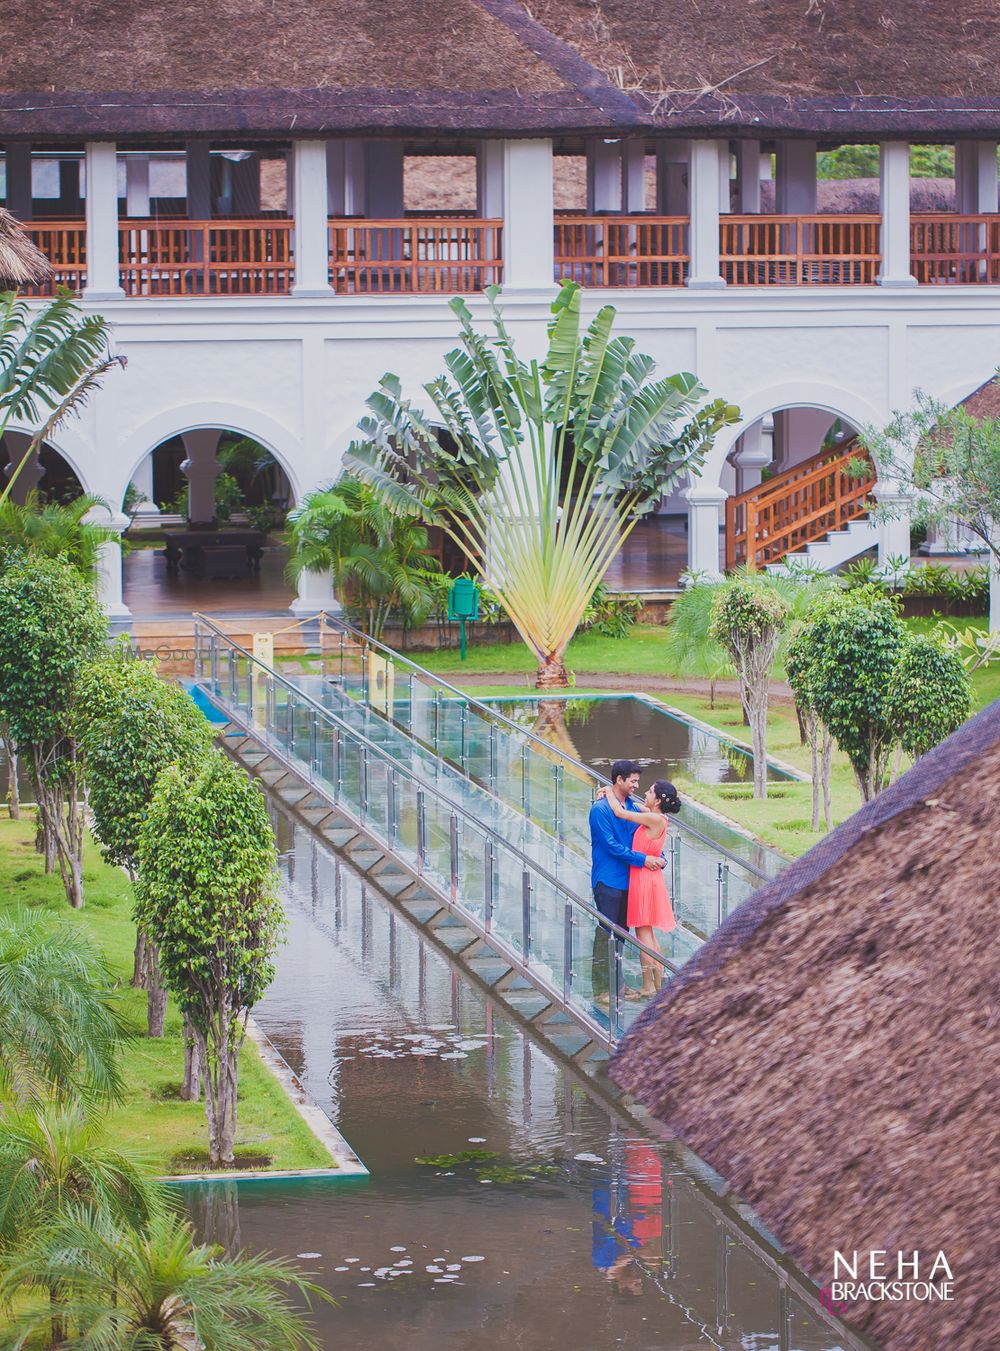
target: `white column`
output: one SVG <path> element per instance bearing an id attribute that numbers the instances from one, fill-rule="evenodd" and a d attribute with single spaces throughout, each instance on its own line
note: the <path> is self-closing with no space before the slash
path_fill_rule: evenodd
<path id="1" fill-rule="evenodd" d="M 955 178 L 956 212 L 963 214 L 997 213 L 998 208 L 998 178 L 996 153 L 997 146 L 995 141 L 958 141 L 955 145 Z"/>
<path id="2" fill-rule="evenodd" d="M 131 484 L 141 498 L 133 514 L 136 519 L 157 519 L 160 515 L 160 509 L 153 499 L 153 456 L 151 452 L 142 461 L 133 474 Z"/>
<path id="3" fill-rule="evenodd" d="M 762 477 L 762 470 L 771 463 L 773 456 L 773 445 L 772 436 L 766 433 L 763 418 L 742 433 L 738 441 L 736 450 L 732 458 L 737 471 L 737 492 L 745 492 L 760 485 Z"/>
<path id="4" fill-rule="evenodd" d="M 208 220 L 212 217 L 210 147 L 208 141 L 192 141 L 186 145 L 186 179 L 187 217 L 191 220 Z"/>
<path id="5" fill-rule="evenodd" d="M 728 143 L 715 140 L 697 140 L 691 142 L 691 152 L 689 177 L 690 217 L 689 237 L 690 241 L 690 264 L 687 286 L 696 289 L 712 289 L 725 287 L 725 282 L 720 273 L 719 206 L 720 158 L 723 153 L 728 154 Z"/>
<path id="6" fill-rule="evenodd" d="M 657 175 L 657 214 L 671 216 L 687 216 L 689 212 L 689 175 L 690 143 L 686 140 L 658 141 L 656 149 Z"/>
<path id="7" fill-rule="evenodd" d="M 761 163 L 760 142 L 756 140 L 738 140 L 736 144 L 737 198 L 737 211 L 742 214 L 756 214 L 760 212 L 761 194 L 760 188 L 761 178 Z"/>
<path id="8" fill-rule="evenodd" d="M 96 505 L 87 515 L 86 519 L 112 532 L 114 538 L 99 546 L 96 570 L 97 591 L 99 600 L 112 621 L 113 627 L 118 627 L 131 618 L 131 612 L 124 603 L 123 590 L 121 532 L 130 524 L 128 517 L 120 513 L 110 513 L 106 507 Z"/>
<path id="9" fill-rule="evenodd" d="M 621 145 L 622 159 L 622 209 L 629 215 L 646 211 L 646 194 L 645 171 L 646 149 L 644 141 L 635 139 L 624 140 Z"/>
<path id="10" fill-rule="evenodd" d="M 145 218 L 150 216 L 150 161 L 148 156 L 130 154 L 125 157 L 126 173 L 126 215 L 130 218 Z"/>
<path id="11" fill-rule="evenodd" d="M 476 175 L 477 179 L 477 214 L 483 219 L 502 219 L 504 207 L 503 194 L 504 172 L 504 142 L 497 140 L 481 141 L 477 147 Z"/>
<path id="12" fill-rule="evenodd" d="M 910 218 L 909 145 L 905 142 L 882 142 L 880 148 L 880 194 L 882 219 L 880 233 L 881 264 L 878 279 L 878 285 L 897 287 L 912 287 L 918 285 L 911 273 Z"/>
<path id="13" fill-rule="evenodd" d="M 722 574 L 720 564 L 720 512 L 728 497 L 727 492 L 722 488 L 697 482 L 683 493 L 688 503 L 688 572 L 699 575 L 700 579 L 718 580 Z"/>
<path id="14" fill-rule="evenodd" d="M 116 145 L 112 142 L 88 142 L 85 147 L 86 163 L 86 217 L 87 283 L 83 294 L 85 299 L 93 301 L 118 298 L 125 295 L 119 283 L 119 255 Z"/>
<path id="15" fill-rule="evenodd" d="M 879 507 L 885 510 L 886 515 L 878 521 L 878 563 L 880 568 L 896 576 L 908 569 L 910 561 L 910 498 L 893 483 L 877 484 L 874 489 L 874 495 Z"/>
<path id="16" fill-rule="evenodd" d="M 729 214 L 732 209 L 732 182 L 731 177 L 732 167 L 730 147 L 728 142 L 723 142 L 720 147 L 719 158 L 719 209 L 721 214 Z"/>
<path id="17" fill-rule="evenodd" d="M 775 171 L 775 212 L 780 215 L 804 215 L 815 214 L 817 202 L 817 185 L 816 142 L 811 140 L 778 141 Z"/>
<path id="18" fill-rule="evenodd" d="M 366 162 L 366 204 L 365 215 L 374 219 L 401 219 L 404 214 L 404 146 L 401 140 L 371 140 L 363 143 Z"/>
<path id="19" fill-rule="evenodd" d="M 554 283 L 554 215 L 552 141 L 546 139 L 504 141 L 503 201 L 504 205 L 504 288 L 552 289 Z"/>
<path id="20" fill-rule="evenodd" d="M 189 498 L 188 517 L 191 522 L 201 524 L 213 520 L 215 516 L 215 483 L 223 468 L 215 458 L 221 434 L 218 429 L 197 429 L 181 433 L 187 457 L 180 466 L 189 483 Z"/>
<path id="21" fill-rule="evenodd" d="M 329 280 L 329 243 L 327 185 L 327 146 L 323 140 L 297 140 L 293 142 L 294 250 L 295 276 L 291 294 L 296 297 L 331 295 Z"/>
<path id="22" fill-rule="evenodd" d="M 289 607 L 291 612 L 299 616 L 313 614 L 324 610 L 333 613 L 341 613 L 341 608 L 333 592 L 331 575 L 328 570 L 320 573 L 306 572 L 301 573 L 297 582 L 297 595 Z"/>
<path id="23" fill-rule="evenodd" d="M 365 209 L 365 164 L 364 143 L 359 140 L 334 139 L 326 142 L 327 164 L 327 192 L 328 212 L 329 216 L 363 216 Z"/>
<path id="24" fill-rule="evenodd" d="M 622 175 L 621 142 L 616 140 L 610 143 L 601 139 L 587 141 L 586 152 L 587 184 L 587 214 L 595 214 L 621 211 L 622 198 Z"/>
<path id="25" fill-rule="evenodd" d="M 31 164 L 31 144 L 26 142 L 7 142 L 5 149 L 6 171 L 6 208 L 20 220 L 27 221 L 32 218 L 32 206 L 33 198 Z"/>

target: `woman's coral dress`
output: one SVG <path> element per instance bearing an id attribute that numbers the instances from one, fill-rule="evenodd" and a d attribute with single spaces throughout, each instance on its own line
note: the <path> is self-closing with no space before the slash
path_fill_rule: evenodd
<path id="1" fill-rule="evenodd" d="M 630 871 L 627 911 L 627 925 L 631 928 L 650 926 L 663 931 L 672 931 L 676 923 L 667 889 L 665 870 L 631 866 Z M 651 840 L 648 828 L 642 824 L 636 830 L 632 845 L 633 850 L 648 855 L 661 856 L 667 840 L 666 831 L 655 840 Z"/>

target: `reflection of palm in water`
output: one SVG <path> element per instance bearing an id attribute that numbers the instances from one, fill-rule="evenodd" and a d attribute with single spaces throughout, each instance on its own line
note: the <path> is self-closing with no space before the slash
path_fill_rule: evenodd
<path id="1" fill-rule="evenodd" d="M 567 756 L 576 761 L 581 758 L 569 732 L 566 720 L 567 705 L 565 700 L 559 699 L 543 700 L 538 703 L 535 723 L 532 729 L 534 735 L 553 747 L 555 752 L 549 757 L 543 748 L 536 747 L 538 753 L 550 759 L 554 763 L 562 763 L 562 757 Z M 583 781 L 590 782 L 590 776 L 582 769 L 578 769 L 572 765 L 566 765 L 567 771 Z"/>

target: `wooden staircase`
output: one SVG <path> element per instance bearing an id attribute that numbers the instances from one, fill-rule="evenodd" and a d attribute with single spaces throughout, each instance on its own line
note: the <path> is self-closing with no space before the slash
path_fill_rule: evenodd
<path id="1" fill-rule="evenodd" d="M 855 437 L 835 448 L 821 453 L 745 492 L 729 498 L 726 505 L 726 571 L 742 565 L 754 571 L 780 562 L 788 555 L 866 515 L 868 499 L 876 480 L 871 460 Z"/>

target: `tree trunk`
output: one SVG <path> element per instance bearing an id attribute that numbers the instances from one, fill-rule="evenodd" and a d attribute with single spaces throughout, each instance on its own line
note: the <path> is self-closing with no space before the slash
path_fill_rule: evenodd
<path id="1" fill-rule="evenodd" d="M 158 1038 L 163 1037 L 168 996 L 168 989 L 160 983 L 158 946 L 147 938 L 146 951 L 147 1027 L 147 1033 L 150 1038 Z"/>
<path id="2" fill-rule="evenodd" d="M 136 934 L 136 941 L 134 950 L 133 971 L 131 982 L 133 988 L 144 988 L 146 977 L 146 957 L 147 937 L 144 929 L 139 925 Z"/>
<path id="3" fill-rule="evenodd" d="M 553 654 L 543 659 L 538 665 L 536 675 L 536 689 L 566 688 L 570 685 L 564 661 L 561 656 Z"/>
<path id="4" fill-rule="evenodd" d="M 239 1046 L 232 1044 L 230 1015 L 225 1007 L 219 1007 L 214 1012 L 213 1021 L 214 1061 L 210 1057 L 208 1042 L 202 1033 L 196 1031 L 196 1041 L 201 1063 L 205 1068 L 205 1101 L 209 1138 L 210 1163 L 212 1167 L 228 1167 L 234 1163 L 234 1145 L 237 1121 L 238 1071 Z"/>
<path id="5" fill-rule="evenodd" d="M 9 777 L 8 798 L 8 804 L 10 819 L 15 820 L 21 820 L 21 808 L 19 786 L 19 761 L 17 752 L 12 742 L 4 737 L 3 745 L 7 760 Z"/>
<path id="6" fill-rule="evenodd" d="M 198 1101 L 200 1097 L 200 1073 L 201 1059 L 194 1028 L 189 1019 L 185 1014 L 184 1021 L 184 1074 L 180 1098 L 185 1101 Z"/>
<path id="7" fill-rule="evenodd" d="M 828 832 L 832 827 L 831 789 L 830 782 L 832 763 L 833 739 L 832 735 L 826 727 L 821 724 L 822 745 L 821 750 L 821 772 L 825 828 Z"/>
<path id="8" fill-rule="evenodd" d="M 800 739 L 800 746 L 808 745 L 811 734 L 810 727 L 813 716 L 811 713 L 807 716 L 804 712 L 802 706 L 796 701 L 795 708 L 797 717 Z"/>
<path id="9" fill-rule="evenodd" d="M 821 789 L 818 739 L 819 735 L 818 719 L 814 711 L 810 708 L 808 712 L 808 737 L 811 753 L 812 797 L 811 828 L 812 832 L 818 832 L 820 827 L 820 799 Z M 802 714 L 797 705 L 801 726 Z"/>

